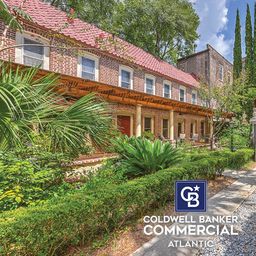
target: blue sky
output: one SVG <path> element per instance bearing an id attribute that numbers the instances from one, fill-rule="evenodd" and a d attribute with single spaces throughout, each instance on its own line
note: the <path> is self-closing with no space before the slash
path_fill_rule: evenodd
<path id="1" fill-rule="evenodd" d="M 237 7 L 240 12 L 242 35 L 242 41 L 243 53 L 244 51 L 245 23 L 246 9 L 247 2 L 250 5 L 252 18 L 253 19 L 254 8 L 254 4 L 255 0 L 190 0 L 193 4 L 200 18 L 201 22 L 198 31 L 200 38 L 197 44 L 197 51 L 205 49 L 207 43 L 209 43 L 214 47 L 228 59 L 232 62 L 233 56 L 232 56 L 234 39 L 235 21 Z"/>

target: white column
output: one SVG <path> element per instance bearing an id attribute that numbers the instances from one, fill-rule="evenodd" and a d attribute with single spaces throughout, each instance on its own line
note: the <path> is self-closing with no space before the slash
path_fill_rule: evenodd
<path id="1" fill-rule="evenodd" d="M 170 140 L 174 140 L 174 112 L 175 111 L 171 110 L 169 112 L 169 128 Z"/>
<path id="2" fill-rule="evenodd" d="M 141 105 L 136 105 L 136 137 L 140 137 L 141 135 L 141 128 L 142 130 L 141 123 L 142 120 L 141 115 Z"/>

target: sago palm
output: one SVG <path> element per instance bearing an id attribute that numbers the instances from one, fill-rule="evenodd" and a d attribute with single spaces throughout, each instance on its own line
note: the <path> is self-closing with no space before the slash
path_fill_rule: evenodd
<path id="1" fill-rule="evenodd" d="M 36 79 L 37 68 L 18 69 L 14 70 L 10 65 L 0 63 L 1 72 L 0 77 L 0 149 L 5 150 L 21 145 L 28 142 L 33 143 L 31 133 L 35 127 L 43 134 L 48 136 L 50 140 L 50 150 L 64 152 L 71 151 L 76 152 L 82 147 L 87 139 L 99 145 L 103 145 L 107 141 L 107 137 L 112 127 L 111 118 L 106 104 L 98 99 L 92 94 L 87 95 L 83 97 L 71 104 L 63 96 L 56 93 L 54 89 L 58 84 L 58 77 L 52 74 Z"/>
<path id="2" fill-rule="evenodd" d="M 121 157 L 121 161 L 124 167 L 125 173 L 128 177 L 132 177 L 139 176 L 165 169 L 176 163 L 180 160 L 180 153 L 178 149 L 173 148 L 169 142 L 163 142 L 159 140 L 152 142 L 150 140 L 143 138 L 127 138 L 124 140 L 118 139 L 116 143 L 117 149 Z"/>

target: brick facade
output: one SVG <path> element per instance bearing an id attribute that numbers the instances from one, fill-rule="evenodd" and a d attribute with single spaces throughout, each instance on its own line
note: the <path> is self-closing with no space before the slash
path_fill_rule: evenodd
<path id="1" fill-rule="evenodd" d="M 200 79 L 211 86 L 218 85 L 229 82 L 230 84 L 232 81 L 233 75 L 233 65 L 211 46 L 207 44 L 207 49 L 203 51 L 196 53 L 186 57 L 179 60 L 177 66 L 184 71 L 190 73 L 194 74 Z M 224 67 L 223 68 L 224 74 L 223 80 L 219 79 L 220 66 Z"/>
<path id="2" fill-rule="evenodd" d="M 144 92 L 145 80 L 145 75 L 148 74 L 155 76 L 155 94 L 162 97 L 163 95 L 163 84 L 164 80 L 168 80 L 171 84 L 172 90 L 172 99 L 179 100 L 179 90 L 180 84 L 151 71 L 143 69 L 140 67 L 125 61 L 113 57 L 105 53 L 91 49 L 87 51 L 99 57 L 99 81 L 106 84 L 118 86 L 119 82 L 119 69 L 120 65 L 128 66 L 133 69 L 133 89 L 139 91 Z M 49 70 L 55 72 L 73 76 L 77 76 L 78 70 L 78 55 L 79 55 L 83 55 L 84 51 L 79 50 L 79 54 L 77 50 L 70 50 L 62 49 L 61 47 L 74 46 L 66 40 L 59 38 L 51 45 L 49 57 Z M 157 136 L 162 133 L 162 120 L 170 117 L 169 111 L 165 111 L 157 109 L 142 107 L 142 120 L 143 120 L 145 116 L 153 118 L 154 128 L 154 134 Z M 186 138 L 190 138 L 190 123 L 193 122 L 199 123 L 205 120 L 205 118 L 201 116 L 194 116 L 187 114 L 180 115 L 179 113 L 174 113 L 174 138 L 178 138 L 178 123 L 179 121 L 184 123 Z M 114 119 L 116 119 L 117 115 L 127 115 L 131 116 L 133 129 L 131 134 L 135 135 L 136 127 L 136 107 L 122 104 L 111 103 Z M 51 35 L 46 31 L 31 27 L 26 26 L 25 29 L 24 35 L 29 34 L 36 38 L 43 38 L 47 40 L 51 40 Z M 0 58 L 6 60 L 15 61 L 15 49 L 12 48 L 0 53 Z M 16 44 L 15 31 L 11 30 L 8 32 L 6 46 L 11 46 Z M 192 95 L 192 90 L 196 90 L 196 88 L 192 86 L 186 86 L 183 84 L 186 88 L 186 101 L 191 103 Z M 4 27 L 3 23 L 0 20 L 0 34 L 2 34 Z M 198 124 L 195 132 L 199 132 Z M 142 131 L 144 130 L 143 123 L 142 121 Z M 198 98 L 198 104 L 200 104 L 200 100 Z"/>

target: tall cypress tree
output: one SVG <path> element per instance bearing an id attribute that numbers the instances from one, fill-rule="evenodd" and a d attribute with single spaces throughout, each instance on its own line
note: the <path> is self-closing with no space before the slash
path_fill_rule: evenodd
<path id="1" fill-rule="evenodd" d="M 256 3 L 255 1 L 254 10 L 254 32 L 253 47 L 253 70 L 254 82 L 254 86 L 256 86 Z"/>
<path id="2" fill-rule="evenodd" d="M 234 60 L 233 65 L 233 78 L 234 80 L 240 77 L 242 70 L 242 58 L 241 39 L 241 30 L 240 19 L 239 10 L 237 9 L 236 21 L 235 34 L 235 39 L 233 51 Z M 256 41 L 254 42 L 255 44 L 256 42 Z M 255 53 L 256 55 L 256 50 Z M 256 69 L 256 64 L 255 67 Z"/>
<path id="3" fill-rule="evenodd" d="M 253 83 L 253 49 L 252 30 L 252 26 L 250 8 L 248 3 L 247 5 L 246 23 L 246 27 L 245 31 L 246 35 L 245 38 L 246 52 L 246 56 L 245 67 L 247 78 L 247 84 L 250 85 Z"/>

